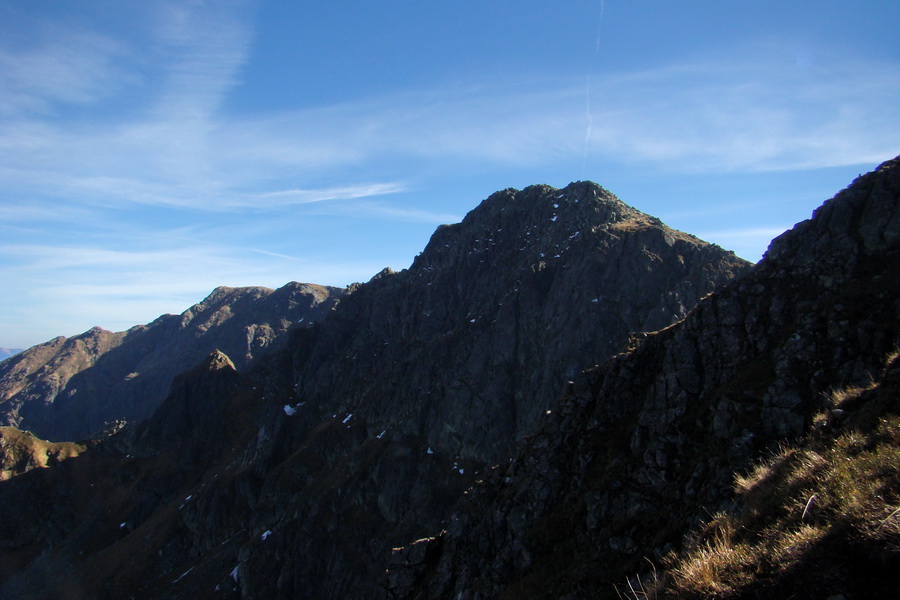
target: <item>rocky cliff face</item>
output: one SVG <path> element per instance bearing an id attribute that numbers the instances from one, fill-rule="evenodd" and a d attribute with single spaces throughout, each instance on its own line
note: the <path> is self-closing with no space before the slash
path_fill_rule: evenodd
<path id="1" fill-rule="evenodd" d="M 814 414 L 828 414 L 832 389 L 870 385 L 884 369 L 885 357 L 900 346 L 900 179 L 900 160 L 895 159 L 856 181 L 797 226 L 774 241 L 762 262 L 748 275 L 705 299 L 677 326 L 635 339 L 628 350 L 582 377 L 510 464 L 501 466 L 434 538 L 397 551 L 389 585 L 396 598 L 492 597 L 543 598 L 615 597 L 614 588 L 680 543 L 684 533 L 716 511 L 729 509 L 733 476 L 749 468 L 755 459 L 808 431 Z M 891 577 L 889 564 L 867 566 L 865 577 L 876 583 Z M 844 589 L 866 585 L 847 574 Z"/>
<path id="2" fill-rule="evenodd" d="M 40 507 L 45 516 L 0 533 L 5 563 L 17 565 L 0 579 L 0 597 L 227 598 L 611 597 L 617 584 L 669 549 L 711 512 L 730 505 L 732 477 L 771 447 L 802 434 L 816 411 L 828 409 L 823 392 L 879 374 L 884 355 L 898 345 L 897 223 L 900 198 L 896 160 L 859 180 L 774 244 L 762 264 L 751 270 L 731 254 L 664 227 L 592 184 L 578 183 L 561 190 L 541 186 L 495 193 L 458 225 L 440 228 L 409 270 L 383 273 L 353 289 L 321 326 L 292 331 L 281 350 L 269 354 L 244 373 L 218 351 L 176 381 L 152 420 L 122 430 L 53 468 L 31 470 L 0 484 L 2 511 L 32 515 L 29 498 L 54 498 Z"/>
<path id="3" fill-rule="evenodd" d="M 140 420 L 150 416 L 164 398 L 175 375 L 187 370 L 217 347 L 228 353 L 239 369 L 246 369 L 257 358 L 272 348 L 287 329 L 297 326 L 302 327 L 327 315 L 345 291 L 308 284 L 291 283 L 277 290 L 262 288 L 217 288 L 203 301 L 179 315 L 165 315 L 151 323 L 115 333 L 96 328 L 69 339 L 61 337 L 31 348 L 0 364 L 0 423 L 28 429 L 41 437 L 57 440 L 78 440 L 97 433 L 108 422 L 118 420 Z"/>
<path id="4" fill-rule="evenodd" d="M 297 399 L 322 415 L 351 412 L 366 419 L 370 428 L 417 436 L 436 451 L 481 461 L 494 461 L 509 454 L 516 440 L 536 429 L 540 416 L 584 366 L 602 361 L 619 349 L 633 331 L 655 331 L 678 321 L 701 298 L 751 265 L 728 252 L 670 228 L 630 207 L 596 184 L 576 183 L 559 190 L 545 186 L 498 192 L 487 199 L 459 224 L 439 228 L 411 268 L 400 273 L 383 273 L 348 297 L 311 348 L 298 348 L 294 378 Z"/>

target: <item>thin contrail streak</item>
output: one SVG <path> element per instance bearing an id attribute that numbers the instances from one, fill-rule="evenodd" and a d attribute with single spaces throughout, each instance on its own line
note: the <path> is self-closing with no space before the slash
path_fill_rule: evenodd
<path id="1" fill-rule="evenodd" d="M 604 0 L 600 0 L 600 11 L 598 19 L 597 35 L 596 38 L 595 53 L 599 53 L 601 41 L 601 30 L 604 11 Z"/>
<path id="2" fill-rule="evenodd" d="M 588 150 L 592 129 L 593 120 L 590 103 L 591 97 L 591 77 L 589 74 L 586 79 L 586 86 L 585 103 L 587 126 L 584 140 L 583 157 L 581 180 L 584 179 L 585 175 Z"/>
<path id="3" fill-rule="evenodd" d="M 589 71 L 586 80 L 586 92 L 585 96 L 586 120 L 586 131 L 584 141 L 581 179 L 585 178 L 586 165 L 590 139 L 592 131 L 593 119 L 591 108 L 591 75 Z M 604 0 L 600 0 L 600 7 L 595 44 L 594 60 L 595 64 L 600 51 L 602 22 L 605 7 Z"/>

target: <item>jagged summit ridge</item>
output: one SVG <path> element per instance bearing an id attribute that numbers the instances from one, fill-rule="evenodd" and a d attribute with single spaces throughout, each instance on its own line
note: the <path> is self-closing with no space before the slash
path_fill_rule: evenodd
<path id="1" fill-rule="evenodd" d="M 201 369 L 211 372 L 227 369 L 236 371 L 235 365 L 227 355 L 218 349 L 215 349 L 205 360 L 200 366 Z"/>
<path id="2" fill-rule="evenodd" d="M 662 222 L 631 207 L 597 184 L 590 182 L 577 182 L 560 189 L 545 185 L 536 185 L 520 190 L 510 188 L 493 194 L 466 215 L 461 223 L 439 227 L 422 253 L 413 263 L 412 270 L 437 268 L 460 260 L 459 253 L 481 254 L 501 250 L 523 253 L 530 261 L 562 259 L 579 237 L 603 232 L 653 228 L 660 231 L 671 244 L 677 238 L 700 244 L 700 240 L 687 234 L 669 229 Z M 504 248 L 511 239 L 516 247 Z"/>

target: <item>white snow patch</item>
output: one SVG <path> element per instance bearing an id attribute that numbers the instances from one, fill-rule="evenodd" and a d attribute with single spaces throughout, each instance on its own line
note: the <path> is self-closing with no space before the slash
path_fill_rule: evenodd
<path id="1" fill-rule="evenodd" d="M 382 439 L 386 432 L 386 430 L 383 430 L 380 434 L 375 437 L 378 439 Z"/>
<path id="2" fill-rule="evenodd" d="M 599 298 L 595 298 L 590 301 L 593 303 L 599 303 Z"/>
<path id="3" fill-rule="evenodd" d="M 121 522 L 123 523 L 120 523 L 119 527 L 120 529 L 125 527 L 126 526 L 126 522 Z"/>
<path id="4" fill-rule="evenodd" d="M 345 424 L 352 418 L 353 414 L 351 413 L 350 413 L 343 419 L 342 423 Z"/>
<path id="5" fill-rule="evenodd" d="M 433 455 L 434 453 L 433 451 L 429 446 L 426 452 L 429 455 Z"/>
<path id="6" fill-rule="evenodd" d="M 261 541 L 265 541 L 272 533 L 272 531 L 271 530 L 267 530 L 262 534 L 261 535 Z"/>
<path id="7" fill-rule="evenodd" d="M 557 215 L 553 215 L 551 218 L 552 223 L 553 222 L 556 222 L 558 218 L 558 216 Z"/>
<path id="8" fill-rule="evenodd" d="M 460 468 L 459 471 L 460 474 L 464 474 L 465 471 L 464 468 Z"/>
<path id="9" fill-rule="evenodd" d="M 474 318 L 470 320 L 470 323 L 474 323 L 476 322 L 476 318 L 475 320 Z"/>
<path id="10" fill-rule="evenodd" d="M 236 565 L 230 574 L 231 578 L 236 582 L 238 582 L 238 575 L 239 565 Z"/>
<path id="11" fill-rule="evenodd" d="M 178 582 L 182 579 L 192 571 L 193 567 L 191 567 L 179 577 L 171 583 L 173 583 L 173 584 Z"/>
<path id="12" fill-rule="evenodd" d="M 284 405 L 283 408 L 284 411 L 287 416 L 293 416 L 296 412 L 296 408 L 289 405 Z"/>
<path id="13" fill-rule="evenodd" d="M 559 208 L 559 204 L 558 203 L 554 203 L 553 206 L 554 209 L 558 209 Z"/>

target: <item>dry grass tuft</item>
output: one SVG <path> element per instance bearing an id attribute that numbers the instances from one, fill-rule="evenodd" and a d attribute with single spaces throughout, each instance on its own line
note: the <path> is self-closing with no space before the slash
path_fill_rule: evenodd
<path id="1" fill-rule="evenodd" d="M 733 598 L 753 596 L 781 597 L 846 592 L 848 585 L 862 595 L 883 593 L 883 586 L 890 586 L 890 574 L 900 560 L 900 422 L 897 385 L 872 386 L 842 390 L 832 393 L 833 408 L 846 408 L 842 428 L 814 429 L 800 445 L 784 446 L 752 470 L 735 478 L 734 485 L 738 509 L 732 514 L 717 513 L 686 544 L 682 552 L 670 554 L 664 561 L 665 572 L 653 577 L 653 584 L 631 598 Z M 900 362 L 900 351 L 889 359 Z"/>

